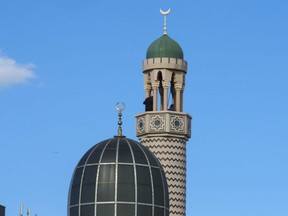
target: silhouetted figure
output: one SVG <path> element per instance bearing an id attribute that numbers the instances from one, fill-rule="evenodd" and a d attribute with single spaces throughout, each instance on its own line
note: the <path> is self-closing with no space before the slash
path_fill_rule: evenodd
<path id="1" fill-rule="evenodd" d="M 175 110 L 174 104 L 171 104 L 168 110 L 172 111 L 176 111 Z"/>
<path id="2" fill-rule="evenodd" d="M 145 106 L 145 111 L 153 111 L 153 98 L 154 97 L 151 96 L 147 97 L 143 103 Z"/>

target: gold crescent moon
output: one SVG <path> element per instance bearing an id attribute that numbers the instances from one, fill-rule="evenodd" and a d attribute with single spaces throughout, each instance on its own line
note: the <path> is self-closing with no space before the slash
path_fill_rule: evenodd
<path id="1" fill-rule="evenodd" d="M 164 10 L 160 9 L 160 13 L 163 15 L 168 15 L 170 13 L 171 9 L 170 8 L 166 11 L 162 11 Z"/>
<path id="2" fill-rule="evenodd" d="M 121 112 L 122 111 L 125 109 L 125 104 L 123 102 L 120 102 L 116 103 L 116 110 Z M 120 108 L 119 106 L 120 104 Z"/>

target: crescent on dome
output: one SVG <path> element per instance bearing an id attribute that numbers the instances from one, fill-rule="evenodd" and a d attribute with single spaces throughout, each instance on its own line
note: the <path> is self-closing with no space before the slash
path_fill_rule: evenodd
<path id="1" fill-rule="evenodd" d="M 160 9 L 160 13 L 163 15 L 168 15 L 170 13 L 171 9 L 170 8 L 166 11 L 162 11 L 164 10 Z"/>

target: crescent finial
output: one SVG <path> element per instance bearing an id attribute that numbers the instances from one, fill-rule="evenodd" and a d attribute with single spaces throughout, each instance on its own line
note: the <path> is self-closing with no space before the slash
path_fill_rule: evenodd
<path id="1" fill-rule="evenodd" d="M 171 9 L 170 8 L 166 11 L 162 11 L 164 10 L 160 9 L 160 13 L 163 15 L 168 15 L 170 13 Z"/>
<path id="2" fill-rule="evenodd" d="M 164 34 L 167 34 L 167 23 L 166 18 L 169 13 L 170 13 L 171 9 L 170 8 L 166 11 L 162 11 L 164 10 L 160 9 L 160 13 L 164 16 Z"/>
<path id="3" fill-rule="evenodd" d="M 122 118 L 122 112 L 125 108 L 125 104 L 123 102 L 120 102 L 116 103 L 116 109 L 118 112 L 118 118 L 119 116 L 118 125 L 118 136 L 122 136 L 122 123 L 123 125 Z"/>
<path id="4" fill-rule="evenodd" d="M 125 104 L 122 102 L 117 102 L 116 105 L 116 110 L 120 112 L 122 112 L 125 108 Z"/>

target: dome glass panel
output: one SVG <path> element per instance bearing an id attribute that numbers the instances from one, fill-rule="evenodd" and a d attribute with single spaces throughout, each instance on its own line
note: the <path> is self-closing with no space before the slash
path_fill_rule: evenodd
<path id="1" fill-rule="evenodd" d="M 131 201 L 135 201 L 135 186 L 134 171 L 134 167 L 130 165 L 119 165 L 118 170 L 118 189 L 117 200 L 120 201 L 127 201 L 127 202 Z"/>
<path id="2" fill-rule="evenodd" d="M 114 216 L 114 212 L 115 206 L 114 204 L 98 204 L 97 207 L 97 213 L 96 215 L 110 216 Z"/>
<path id="3" fill-rule="evenodd" d="M 117 209 L 117 214 L 120 215 L 131 216 L 135 216 L 135 205 L 129 204 L 118 204 Z"/>
<path id="4" fill-rule="evenodd" d="M 117 140 L 111 140 L 111 142 L 109 143 L 104 151 L 103 157 L 102 158 L 101 163 L 104 163 L 115 162 L 116 158 L 117 142 Z"/>
<path id="5" fill-rule="evenodd" d="M 97 166 L 87 166 L 85 168 L 83 180 L 81 195 L 81 202 L 86 203 L 93 202 L 95 197 L 95 189 L 96 185 L 95 183 L 97 170 Z"/>
<path id="6" fill-rule="evenodd" d="M 71 197 L 70 201 L 72 205 L 77 204 L 79 201 L 80 187 L 82 174 L 83 172 L 83 168 L 77 168 L 75 173 L 74 176 L 73 182 L 71 190 Z"/>
<path id="7" fill-rule="evenodd" d="M 137 188 L 138 202 L 143 203 L 151 203 L 152 201 L 152 191 L 151 184 L 150 171 L 148 167 L 141 166 L 137 166 L 136 171 L 137 169 Z"/>
<path id="8" fill-rule="evenodd" d="M 130 163 L 130 165 L 133 161 L 131 151 L 129 146 L 128 143 L 124 142 L 122 143 L 121 144 L 121 148 L 119 150 L 118 159 L 119 163 Z"/>
<path id="9" fill-rule="evenodd" d="M 95 148 L 93 149 L 91 150 L 93 150 L 89 156 L 89 158 L 87 162 L 87 164 L 92 164 L 99 163 L 100 158 L 103 152 L 103 150 L 107 144 L 105 143 L 103 143 L 101 144 Z"/>
<path id="10" fill-rule="evenodd" d="M 79 206 L 75 206 L 77 207 L 71 207 L 70 210 L 70 216 L 78 216 L 79 214 Z"/>
<path id="11" fill-rule="evenodd" d="M 151 206 L 143 205 L 138 205 L 137 208 L 137 216 L 143 216 L 152 215 L 152 208 Z"/>
<path id="12" fill-rule="evenodd" d="M 94 214 L 95 205 L 82 205 L 81 208 L 81 215 L 89 216 L 93 216 Z"/>
<path id="13" fill-rule="evenodd" d="M 97 196 L 98 198 L 97 200 L 101 202 L 106 201 L 113 201 L 115 197 L 115 165 L 101 165 L 100 168 L 98 184 Z"/>
<path id="14" fill-rule="evenodd" d="M 147 159 L 142 149 L 137 145 L 131 145 L 131 147 L 133 151 L 135 162 L 137 164 L 148 164 Z"/>

